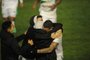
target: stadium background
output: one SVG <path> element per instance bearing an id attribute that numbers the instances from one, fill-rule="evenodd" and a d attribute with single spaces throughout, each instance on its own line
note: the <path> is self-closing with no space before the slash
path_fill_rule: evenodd
<path id="1" fill-rule="evenodd" d="M 63 24 L 64 31 L 63 36 L 63 40 L 64 56 L 64 60 L 90 60 L 90 20 L 89 22 L 90 18 L 90 0 L 62 0 L 62 2 L 58 7 L 57 13 L 58 17 L 56 18 L 58 18 L 58 22 L 64 23 Z M 14 35 L 17 36 L 21 34 L 26 31 L 29 25 L 29 20 L 31 16 L 39 14 L 38 13 L 38 7 L 36 10 L 32 10 L 32 8 L 31 7 L 34 0 L 24 0 L 24 7 L 22 8 L 19 7 L 18 10 L 18 14 L 16 20 L 17 33 Z M 1 11 L 1 7 L 0 9 L 0 29 L 1 27 L 2 22 Z"/>

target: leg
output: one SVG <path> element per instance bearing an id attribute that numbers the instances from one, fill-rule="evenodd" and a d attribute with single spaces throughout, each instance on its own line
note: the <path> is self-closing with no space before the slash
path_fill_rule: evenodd
<path id="1" fill-rule="evenodd" d="M 9 14 L 10 18 L 9 16 L 10 22 L 11 20 L 14 26 L 15 26 L 15 21 L 16 15 L 17 11 L 16 13 L 17 8 L 15 6 L 14 8 L 10 8 L 9 10 Z M 13 32 L 14 33 L 16 33 L 16 29 L 15 27 Z"/>
<path id="2" fill-rule="evenodd" d="M 9 19 L 8 16 L 9 18 L 8 9 L 7 7 L 2 7 L 2 16 L 4 21 L 6 21 Z"/>

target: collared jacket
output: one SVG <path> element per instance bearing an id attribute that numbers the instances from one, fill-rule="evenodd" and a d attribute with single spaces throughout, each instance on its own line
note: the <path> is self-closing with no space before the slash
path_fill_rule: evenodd
<path id="1" fill-rule="evenodd" d="M 6 31 L 2 31 L 0 32 L 1 46 L 1 56 L 2 60 L 18 60 L 18 55 L 20 55 L 21 54 L 20 47 L 18 44 L 19 40 L 23 38 L 19 38 L 22 36 L 20 36 L 16 38 L 14 36 L 12 33 Z"/>

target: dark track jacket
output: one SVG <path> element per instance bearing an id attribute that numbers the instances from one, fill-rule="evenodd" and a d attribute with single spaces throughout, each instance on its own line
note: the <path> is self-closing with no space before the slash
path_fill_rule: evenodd
<path id="1" fill-rule="evenodd" d="M 22 36 L 24 35 L 17 37 L 16 39 L 12 33 L 6 31 L 2 31 L 0 32 L 1 46 L 1 56 L 2 60 L 18 60 L 18 55 L 22 54 L 21 53 L 21 50 L 18 44 L 19 40 L 23 39 L 23 37 Z"/>

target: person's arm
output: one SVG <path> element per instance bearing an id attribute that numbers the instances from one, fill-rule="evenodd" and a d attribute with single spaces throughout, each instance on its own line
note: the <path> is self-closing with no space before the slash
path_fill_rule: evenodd
<path id="1" fill-rule="evenodd" d="M 56 38 L 62 37 L 62 30 L 60 29 L 58 30 L 57 31 L 52 33 L 51 36 L 51 38 L 55 39 Z"/>
<path id="2" fill-rule="evenodd" d="M 53 41 L 49 47 L 47 48 L 37 49 L 37 53 L 50 53 L 51 52 L 57 47 L 58 43 L 54 41 Z M 32 46 L 33 45 L 33 41 L 32 40 L 28 40 L 28 43 Z M 58 37 L 57 39 L 54 40 L 58 41 Z"/>
<path id="3" fill-rule="evenodd" d="M 40 0 L 35 0 L 32 6 L 33 11 L 40 2 Z"/>
<path id="4" fill-rule="evenodd" d="M 0 0 L 0 7 L 1 5 L 2 0 Z"/>
<path id="5" fill-rule="evenodd" d="M 63 0 L 56 0 L 55 6 L 58 6 L 61 2 Z"/>
<path id="6" fill-rule="evenodd" d="M 37 48 L 37 53 L 50 53 L 51 52 L 57 47 L 58 43 L 54 42 L 52 42 L 50 46 L 48 48 L 38 49 Z"/>
<path id="7" fill-rule="evenodd" d="M 51 5 L 51 10 L 53 10 L 60 4 L 62 0 L 56 0 L 54 5 L 52 7 Z"/>
<path id="8" fill-rule="evenodd" d="M 17 41 L 18 42 L 19 42 L 25 39 L 26 35 L 24 34 L 21 35 L 15 38 Z"/>

